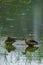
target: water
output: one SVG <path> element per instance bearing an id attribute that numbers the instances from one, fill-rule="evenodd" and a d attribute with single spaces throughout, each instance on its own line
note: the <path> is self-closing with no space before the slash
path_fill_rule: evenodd
<path id="1" fill-rule="evenodd" d="M 43 41 L 41 44 L 39 47 L 40 48 L 35 49 L 37 48 L 29 48 L 28 47 L 25 43 L 25 41 L 17 40 L 16 41 L 13 45 L 15 48 L 16 46 L 16 49 L 10 52 L 9 53 L 5 47 L 4 48 L 5 40 L 6 37 L 2 37 L 1 40 L 3 41 L 0 41 L 1 45 L 0 43 L 0 65 L 4 65 L 2 64 L 7 65 L 10 65 L 8 64 L 13 65 L 24 65 L 22 64 L 26 65 L 30 64 L 28 65 L 40 65 L 38 64 L 43 65 Z M 26 50 L 26 53 L 24 55 L 25 50 Z M 31 49 L 31 51 L 29 50 Z M 26 49 L 27 48 L 27 51 Z M 3 62 L 4 63 L 2 63 L 2 62 Z"/>
<path id="2" fill-rule="evenodd" d="M 43 65 L 43 6 L 42 8 L 43 4 L 43 1 L 41 0 L 18 0 L 20 1 L 14 0 L 6 0 L 8 1 L 4 0 L 3 1 L 1 0 L 0 1 L 0 65 Z M 40 42 L 39 47 L 31 47 L 33 48 L 29 47 L 28 49 L 28 47 L 23 39 L 25 38 L 23 37 L 29 38 L 27 39 L 32 39 L 36 40 Z M 8 36 L 13 37 L 16 39 L 16 42 L 12 45 L 8 47 L 10 51 L 9 53 L 7 48 L 6 50 L 5 44 L 5 40 L 6 40 Z"/>

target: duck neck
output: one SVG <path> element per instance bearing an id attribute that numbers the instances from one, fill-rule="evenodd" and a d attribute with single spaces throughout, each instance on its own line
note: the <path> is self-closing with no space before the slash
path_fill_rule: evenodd
<path id="1" fill-rule="evenodd" d="M 25 39 L 26 44 L 28 41 L 28 39 Z"/>

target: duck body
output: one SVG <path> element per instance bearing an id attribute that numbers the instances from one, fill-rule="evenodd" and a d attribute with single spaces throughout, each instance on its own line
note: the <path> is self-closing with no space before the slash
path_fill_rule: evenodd
<path id="1" fill-rule="evenodd" d="M 6 44 L 11 44 L 12 45 L 15 41 L 16 43 L 15 38 L 8 37 L 5 41 Z"/>
<path id="2" fill-rule="evenodd" d="M 38 42 L 34 40 L 31 40 L 25 39 L 25 42 L 28 46 L 33 47 L 34 45 L 38 45 Z"/>

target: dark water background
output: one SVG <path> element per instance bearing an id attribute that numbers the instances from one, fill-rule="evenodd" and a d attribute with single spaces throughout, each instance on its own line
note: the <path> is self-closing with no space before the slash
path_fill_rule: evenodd
<path id="1" fill-rule="evenodd" d="M 34 18 L 36 16 L 36 17 L 38 17 L 38 15 L 40 16 L 40 19 L 38 21 L 36 20 L 37 21 L 37 25 L 36 26 L 39 26 L 38 24 L 40 23 L 40 27 L 38 28 L 38 30 L 40 34 L 43 35 L 43 0 L 27 0 L 26 2 L 25 0 L 22 1 L 22 0 L 19 0 L 18 1 L 17 0 L 15 1 L 15 0 L 8 0 L 7 2 L 6 0 L 3 1 L 2 0 L 0 0 L 0 35 L 2 35 L 2 36 L 10 35 L 10 36 L 23 36 L 23 35 L 26 35 L 29 36 L 29 34 L 31 34 L 32 33 L 33 34 L 34 33 L 33 30 L 34 29 L 33 26 L 34 26 L 34 22 L 35 21 Z M 37 13 L 41 13 L 41 15 L 40 14 L 36 14 L 36 15 L 34 14 L 34 9 L 35 9 L 35 7 L 36 7 L 36 11 L 37 11 L 37 9 L 39 9 L 39 12 L 37 12 Z M 34 7 L 34 6 L 36 6 Z M 40 11 L 40 10 L 42 10 Z M 36 18 L 36 19 L 38 19 Z M 40 30 L 39 29 L 40 28 Z M 38 8 L 37 7 L 38 7 Z M 36 12 L 35 12 L 36 13 Z M 35 16 L 34 16 L 35 15 Z"/>

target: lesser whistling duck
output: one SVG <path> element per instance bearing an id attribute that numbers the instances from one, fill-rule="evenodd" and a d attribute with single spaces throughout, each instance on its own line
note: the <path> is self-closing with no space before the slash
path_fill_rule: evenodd
<path id="1" fill-rule="evenodd" d="M 25 42 L 28 46 L 33 47 L 34 45 L 38 45 L 38 42 L 34 40 L 25 39 Z"/>
<path id="2" fill-rule="evenodd" d="M 16 43 L 15 38 L 8 37 L 6 41 L 4 42 L 7 44 L 13 44 L 15 41 Z"/>

